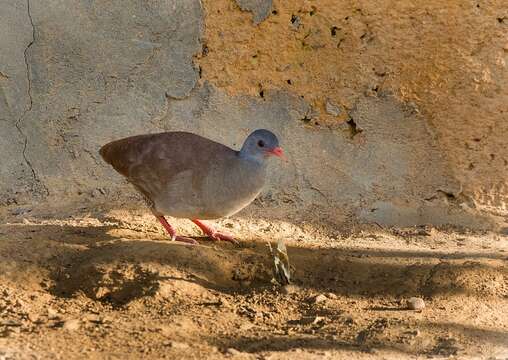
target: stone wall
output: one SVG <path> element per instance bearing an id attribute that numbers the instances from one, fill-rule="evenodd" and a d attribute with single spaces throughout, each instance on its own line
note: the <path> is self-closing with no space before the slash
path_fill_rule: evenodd
<path id="1" fill-rule="evenodd" d="M 5 1 L 0 6 L 0 202 L 4 206 L 29 206 L 35 203 L 102 203 L 121 204 L 134 201 L 126 185 L 100 158 L 96 150 L 104 143 L 128 135 L 169 130 L 190 130 L 237 148 L 252 129 L 264 127 L 277 132 L 290 160 L 287 164 L 272 164 L 272 177 L 264 193 L 249 211 L 268 210 L 290 219 L 314 219 L 324 217 L 337 223 L 355 221 L 402 225 L 429 224 L 451 224 L 474 227 L 492 227 L 508 216 L 508 68 L 508 10 L 502 1 L 479 2 L 405 1 L 267 1 L 255 0 L 121 1 L 98 2 L 90 1 Z"/>

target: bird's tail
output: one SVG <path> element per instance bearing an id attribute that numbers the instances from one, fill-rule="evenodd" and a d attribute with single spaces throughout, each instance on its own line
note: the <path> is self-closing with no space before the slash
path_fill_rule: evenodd
<path id="1" fill-rule="evenodd" d="M 108 143 L 100 148 L 99 153 L 103 159 L 105 161 L 110 164 L 111 164 L 111 143 Z"/>

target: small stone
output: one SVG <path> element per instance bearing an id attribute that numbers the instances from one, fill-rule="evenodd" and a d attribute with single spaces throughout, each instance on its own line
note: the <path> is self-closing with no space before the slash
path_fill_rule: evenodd
<path id="1" fill-rule="evenodd" d="M 84 316 L 84 320 L 87 321 L 97 324 L 101 324 L 103 323 L 103 319 L 100 316 L 92 314 L 91 314 Z"/>
<path id="2" fill-rule="evenodd" d="M 321 294 L 314 297 L 314 303 L 317 303 L 315 304 L 326 302 L 328 299 L 325 295 Z"/>
<path id="3" fill-rule="evenodd" d="M 329 100 L 327 100 L 325 104 L 325 108 L 327 113 L 334 116 L 339 116 L 341 112 L 341 108 L 337 105 L 333 103 Z"/>
<path id="4" fill-rule="evenodd" d="M 47 311 L 48 319 L 53 320 L 57 320 L 59 319 L 59 315 L 57 311 L 51 308 L 48 308 Z"/>
<path id="5" fill-rule="evenodd" d="M 104 287 L 98 287 L 95 291 L 95 299 L 99 300 L 109 295 L 110 294 L 110 290 L 108 288 Z"/>
<path id="6" fill-rule="evenodd" d="M 333 293 L 327 293 L 326 295 L 328 299 L 332 299 L 333 300 L 337 299 L 337 295 Z"/>
<path id="7" fill-rule="evenodd" d="M 407 300 L 406 305 L 408 309 L 413 310 L 423 310 L 425 307 L 425 303 L 423 299 L 415 297 L 411 297 L 411 298 Z"/>
<path id="8" fill-rule="evenodd" d="M 28 320 L 34 323 L 39 323 L 43 322 L 43 321 L 39 315 L 39 314 L 33 312 L 29 312 L 27 315 Z"/>
<path id="9" fill-rule="evenodd" d="M 240 353 L 242 352 L 238 350 L 233 348 L 228 348 L 226 351 L 226 353 L 233 356 L 238 355 L 242 354 Z"/>
<path id="10" fill-rule="evenodd" d="M 321 316 L 316 316 L 312 322 L 313 324 L 317 324 L 325 322 L 326 318 Z"/>
<path id="11" fill-rule="evenodd" d="M 176 349 L 180 349 L 180 350 L 189 348 L 189 345 L 185 343 L 181 342 L 173 341 L 171 341 L 170 345 L 171 347 Z"/>
<path id="12" fill-rule="evenodd" d="M 80 320 L 78 319 L 71 319 L 67 320 L 63 323 L 62 328 L 69 331 L 74 331 L 79 329 L 80 327 Z"/>

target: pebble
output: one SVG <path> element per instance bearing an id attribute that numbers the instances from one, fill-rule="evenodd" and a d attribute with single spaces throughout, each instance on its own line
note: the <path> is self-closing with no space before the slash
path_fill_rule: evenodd
<path id="1" fill-rule="evenodd" d="M 34 323 L 42 323 L 44 322 L 38 314 L 34 312 L 29 312 L 27 315 L 28 320 Z"/>
<path id="2" fill-rule="evenodd" d="M 312 323 L 314 324 L 318 324 L 322 323 L 326 321 L 326 318 L 321 316 L 316 316 L 313 321 Z"/>
<path id="3" fill-rule="evenodd" d="M 425 303 L 423 299 L 415 297 L 411 297 L 411 298 L 407 300 L 406 304 L 408 309 L 413 310 L 423 310 L 425 307 Z"/>
<path id="4" fill-rule="evenodd" d="M 233 348 L 228 348 L 226 351 L 226 353 L 233 356 L 238 355 L 242 354 L 240 353 L 242 352 L 238 350 Z"/>
<path id="5" fill-rule="evenodd" d="M 79 329 L 81 324 L 79 319 L 70 319 L 68 320 L 67 320 L 63 323 L 62 328 L 69 331 L 74 331 Z"/>
<path id="6" fill-rule="evenodd" d="M 169 345 L 173 348 L 178 349 L 185 349 L 189 348 L 189 345 L 186 343 L 174 341 L 171 341 Z"/>
<path id="7" fill-rule="evenodd" d="M 328 299 L 330 299 L 334 300 L 338 298 L 336 294 L 332 293 L 327 293 L 326 295 Z"/>
<path id="8" fill-rule="evenodd" d="M 328 300 L 327 296 L 326 296 L 322 294 L 318 295 L 314 298 L 314 303 L 317 303 L 315 304 L 326 302 Z"/>
<path id="9" fill-rule="evenodd" d="M 59 319 L 59 315 L 57 311 L 51 308 L 48 308 L 47 311 L 48 319 L 52 320 L 56 320 Z"/>
<path id="10" fill-rule="evenodd" d="M 97 324 L 102 324 L 106 322 L 108 322 L 109 319 L 102 317 L 101 317 L 97 315 L 89 314 L 84 317 L 83 320 L 91 322 Z"/>

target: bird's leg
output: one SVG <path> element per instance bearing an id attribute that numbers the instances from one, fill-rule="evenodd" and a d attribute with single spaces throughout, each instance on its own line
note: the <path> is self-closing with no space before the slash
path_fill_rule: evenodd
<path id="1" fill-rule="evenodd" d="M 193 244 L 198 244 L 198 242 L 194 239 L 176 235 L 176 231 L 174 229 L 167 221 L 164 216 L 160 215 L 155 215 L 154 213 L 155 216 L 167 231 L 171 237 L 172 242 L 173 241 L 178 241 Z"/>
<path id="2" fill-rule="evenodd" d="M 215 240 L 222 240 L 237 243 L 237 242 L 233 237 L 232 235 L 218 232 L 211 226 L 204 223 L 200 220 L 196 219 L 191 219 L 191 221 L 197 225 L 206 235 Z"/>

